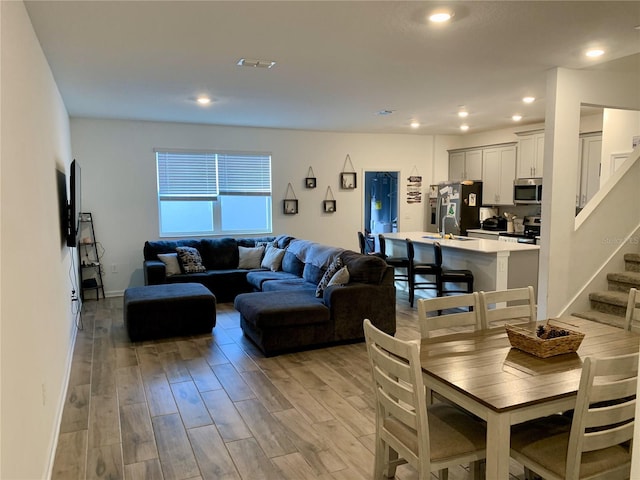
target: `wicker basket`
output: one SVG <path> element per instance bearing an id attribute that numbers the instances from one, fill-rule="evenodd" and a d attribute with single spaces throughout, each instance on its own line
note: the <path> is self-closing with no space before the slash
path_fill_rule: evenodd
<path id="1" fill-rule="evenodd" d="M 585 335 L 584 333 L 553 325 L 548 324 L 544 327 L 548 329 L 563 330 L 567 331 L 569 335 L 547 339 L 540 338 L 531 328 L 525 328 L 513 325 L 507 325 L 505 326 L 510 343 L 513 347 L 541 358 L 546 358 L 562 354 L 576 352 L 580 345 Z"/>

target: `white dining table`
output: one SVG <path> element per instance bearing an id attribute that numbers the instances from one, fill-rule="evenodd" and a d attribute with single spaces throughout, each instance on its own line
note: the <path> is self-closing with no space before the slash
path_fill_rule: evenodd
<path id="1" fill-rule="evenodd" d="M 614 327 L 571 316 L 556 319 L 554 323 L 563 325 L 567 328 L 583 332 L 585 336 L 577 352 L 542 359 L 511 347 L 504 327 L 425 338 L 421 340 L 421 363 L 425 386 L 486 421 L 487 425 L 486 478 L 496 480 L 509 478 L 510 441 L 510 429 L 511 425 L 574 408 L 584 357 L 589 356 L 611 356 L 637 352 L 640 346 L 640 335 Z M 538 322 L 527 324 L 534 330 Z"/>

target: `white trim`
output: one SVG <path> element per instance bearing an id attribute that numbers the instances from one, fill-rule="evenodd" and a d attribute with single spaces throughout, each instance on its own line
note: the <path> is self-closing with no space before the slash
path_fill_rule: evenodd
<path id="1" fill-rule="evenodd" d="M 59 439 L 61 423 L 67 397 L 72 366 L 78 330 L 74 324 L 73 332 L 69 350 L 67 354 L 67 359 L 64 378 L 64 383 L 65 387 L 61 390 L 61 395 L 58 400 L 56 418 L 53 438 L 49 450 L 49 460 L 45 478 L 49 479 L 52 478 L 55 459 Z M 74 322 L 77 321 L 77 317 L 75 316 Z"/>

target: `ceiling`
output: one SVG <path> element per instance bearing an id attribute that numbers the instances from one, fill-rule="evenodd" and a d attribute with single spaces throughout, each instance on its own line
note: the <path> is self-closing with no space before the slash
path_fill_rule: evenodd
<path id="1" fill-rule="evenodd" d="M 509 127 L 513 113 L 524 115 L 520 125 L 543 122 L 546 72 L 553 67 L 593 68 L 615 59 L 614 65 L 640 72 L 640 54 L 640 35 L 640 1 L 453 1 L 448 3 L 455 17 L 445 25 L 429 24 L 425 16 L 444 2 L 362 1 L 67 1 L 25 1 L 27 10 L 70 115 L 75 116 L 350 132 L 441 134 L 459 134 L 461 122 L 470 125 L 469 133 Z M 276 61 L 274 68 L 246 68 L 235 65 L 242 58 Z M 584 56 L 586 48 L 602 46 L 606 54 L 595 61 Z M 209 95 L 214 102 L 204 108 L 194 101 L 201 94 Z M 456 116 L 462 105 L 471 113 L 464 122 Z M 529 94 L 538 99 L 527 106 L 520 99 Z M 412 120 L 421 123 L 418 129 L 409 128 Z M 381 110 L 392 110 L 392 115 L 378 115 Z"/>

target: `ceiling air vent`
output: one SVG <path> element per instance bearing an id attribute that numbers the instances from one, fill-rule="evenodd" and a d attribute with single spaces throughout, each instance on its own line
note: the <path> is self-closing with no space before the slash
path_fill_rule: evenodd
<path id="1" fill-rule="evenodd" d="M 238 66 L 249 67 L 261 68 L 265 68 L 269 69 L 275 66 L 276 62 L 274 61 L 257 60 L 253 59 L 241 58 L 237 63 Z"/>

